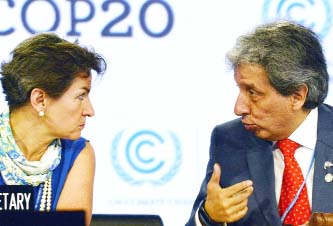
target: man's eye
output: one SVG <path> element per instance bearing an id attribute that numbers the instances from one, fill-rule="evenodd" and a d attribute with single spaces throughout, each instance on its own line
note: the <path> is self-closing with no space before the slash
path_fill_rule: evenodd
<path id="1" fill-rule="evenodd" d="M 250 89 L 251 90 L 248 90 L 250 96 L 254 96 L 258 93 L 254 90 Z"/>

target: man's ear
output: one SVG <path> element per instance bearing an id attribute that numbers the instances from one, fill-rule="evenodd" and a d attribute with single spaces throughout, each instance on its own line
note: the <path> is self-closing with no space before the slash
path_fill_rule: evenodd
<path id="1" fill-rule="evenodd" d="M 308 92 L 308 88 L 307 85 L 303 84 L 291 95 L 292 101 L 292 105 L 294 110 L 300 109 L 304 107 L 303 106 L 306 100 Z"/>
<path id="2" fill-rule="evenodd" d="M 31 92 L 30 97 L 30 101 L 33 108 L 38 112 L 44 111 L 45 107 L 45 101 L 46 95 L 45 91 L 39 88 L 34 88 Z"/>

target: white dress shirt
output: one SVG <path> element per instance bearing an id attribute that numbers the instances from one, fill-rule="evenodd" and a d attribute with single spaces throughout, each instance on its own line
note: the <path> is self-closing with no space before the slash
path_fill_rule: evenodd
<path id="1" fill-rule="evenodd" d="M 318 108 L 314 108 L 309 114 L 300 126 L 293 132 L 289 138 L 290 139 L 302 145 L 295 151 L 295 157 L 302 171 L 304 178 L 305 178 L 309 169 L 312 158 L 314 153 L 317 137 L 318 112 Z M 275 183 L 275 189 L 277 202 L 278 204 L 279 200 L 281 189 L 284 167 L 283 154 L 275 145 L 272 147 L 276 148 L 273 152 L 274 161 Z M 314 164 L 312 164 L 306 183 L 310 207 L 312 207 L 312 193 L 314 170 Z"/>
<path id="2" fill-rule="evenodd" d="M 295 156 L 296 160 L 300 166 L 304 177 L 305 178 L 308 172 L 309 167 L 310 171 L 306 180 L 306 185 L 310 206 L 312 208 L 312 193 L 314 170 L 314 162 L 311 167 L 310 166 L 314 153 L 317 137 L 318 112 L 318 108 L 316 108 L 311 110 L 309 114 L 299 127 L 290 135 L 289 139 L 293 140 L 301 145 L 295 152 Z M 273 144 L 274 171 L 275 175 L 275 191 L 278 204 L 281 191 L 282 180 L 284 168 L 283 153 Z M 196 226 L 202 226 L 199 219 L 197 210 L 195 218 Z M 224 224 L 225 226 L 228 224 Z"/>

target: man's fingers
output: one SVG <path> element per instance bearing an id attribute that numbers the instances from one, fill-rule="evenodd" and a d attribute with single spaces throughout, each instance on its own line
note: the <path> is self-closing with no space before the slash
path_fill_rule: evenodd
<path id="1" fill-rule="evenodd" d="M 230 198 L 225 199 L 225 206 L 228 206 L 229 211 L 236 213 L 240 211 L 240 209 L 243 209 L 248 206 L 247 205 L 248 200 L 249 196 L 253 193 L 253 186 L 250 186 L 246 188 L 236 193 L 235 193 L 231 196 L 228 197 Z M 223 192 L 227 191 L 225 190 L 227 189 L 223 189 Z"/>
<path id="2" fill-rule="evenodd" d="M 236 200 L 239 199 L 240 201 L 249 197 L 253 192 L 253 190 L 254 190 L 252 185 L 250 186 L 249 186 L 233 195 L 232 197 L 236 199 Z"/>
<path id="3" fill-rule="evenodd" d="M 225 198 L 223 202 L 223 206 L 229 210 L 227 214 L 236 213 L 242 209 L 246 208 L 247 206 L 249 196 L 253 193 L 253 187 L 251 186 L 243 190 L 228 198 Z M 223 189 L 224 192 L 227 189 Z"/>
<path id="4" fill-rule="evenodd" d="M 243 194 L 247 195 L 247 197 L 252 193 L 253 189 L 253 182 L 250 180 L 247 180 L 240 182 L 229 187 L 225 189 L 224 190 L 226 196 L 229 197 L 239 196 L 239 195 Z M 250 193 L 249 194 L 249 195 L 246 194 Z"/>

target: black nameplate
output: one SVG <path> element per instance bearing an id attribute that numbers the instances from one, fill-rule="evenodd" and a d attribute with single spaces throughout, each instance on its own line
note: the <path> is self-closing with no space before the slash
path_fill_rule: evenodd
<path id="1" fill-rule="evenodd" d="M 34 201 L 33 188 L 32 186 L 24 185 L 0 185 L 0 212 L 3 211 L 33 211 L 34 209 Z"/>
<path id="2" fill-rule="evenodd" d="M 33 211 L 0 211 L 0 226 L 85 226 L 85 215 L 83 211 L 65 211 L 55 212 Z"/>

